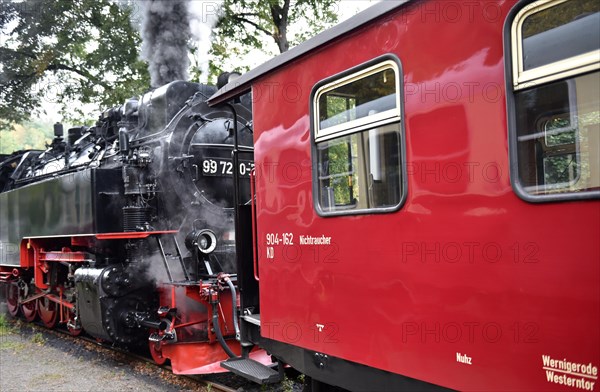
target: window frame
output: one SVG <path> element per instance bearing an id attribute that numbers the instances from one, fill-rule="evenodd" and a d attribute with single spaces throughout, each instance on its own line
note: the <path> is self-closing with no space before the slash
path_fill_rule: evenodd
<path id="1" fill-rule="evenodd" d="M 404 86 L 402 65 L 400 60 L 395 54 L 387 53 L 328 77 L 316 83 L 311 90 L 309 105 L 312 164 L 312 180 L 313 206 L 318 215 L 322 217 L 349 216 L 357 215 L 391 213 L 400 210 L 407 198 L 408 192 L 407 187 L 405 129 L 403 118 L 404 110 Z M 332 211 L 327 211 L 322 208 L 320 198 L 320 186 L 318 164 L 318 149 L 317 144 L 337 138 L 347 136 L 367 130 L 385 126 L 391 124 L 398 124 L 399 149 L 400 179 L 399 183 L 401 187 L 399 201 L 396 205 L 388 207 L 377 207 L 357 210 L 353 209 Z M 381 113 L 341 124 L 326 128 L 327 132 L 319 132 L 319 120 L 318 101 L 321 95 L 343 85 L 381 71 L 383 69 L 389 69 L 390 64 L 396 73 L 396 108 Z M 386 116 L 377 116 L 384 113 Z M 390 115 L 392 111 L 397 113 Z"/>
<path id="2" fill-rule="evenodd" d="M 315 109 L 314 123 L 315 135 L 315 141 L 319 142 L 358 132 L 365 129 L 370 129 L 379 125 L 384 125 L 401 120 L 400 93 L 396 97 L 396 108 L 387 110 L 370 116 L 348 121 L 344 123 L 331 126 L 321 130 L 319 118 L 319 100 L 322 95 L 337 88 L 367 77 L 387 69 L 393 69 L 396 75 L 396 90 L 400 92 L 400 77 L 401 75 L 398 64 L 392 60 L 385 60 L 355 71 L 345 76 L 337 77 L 330 82 L 326 82 L 311 93 L 311 102 Z"/>
<path id="3" fill-rule="evenodd" d="M 518 150 L 519 146 L 517 122 L 516 94 L 521 90 L 571 78 L 591 72 L 600 70 L 598 59 L 600 55 L 600 50 L 576 56 L 531 69 L 527 71 L 522 71 L 522 41 L 521 28 L 525 19 L 531 15 L 569 0 L 521 0 L 511 9 L 505 21 L 504 32 L 505 75 L 507 107 L 507 128 L 510 169 L 510 180 L 513 190 L 521 200 L 534 203 L 586 200 L 600 198 L 600 190 L 592 190 L 577 192 L 570 192 L 535 195 L 527 191 L 527 187 L 522 184 L 520 180 Z M 579 155 L 579 140 L 576 139 L 576 154 Z M 569 96 L 570 107 L 572 105 L 573 97 Z M 594 56 L 594 63 L 588 60 Z"/>
<path id="4" fill-rule="evenodd" d="M 507 20 L 511 25 L 511 32 L 509 40 L 505 42 L 510 42 L 512 47 L 512 88 L 516 91 L 537 85 L 577 75 L 597 69 L 597 63 L 600 56 L 600 49 L 533 68 L 529 70 L 524 70 L 523 61 L 523 48 L 522 27 L 525 19 L 534 14 L 563 3 L 569 0 L 538 0 L 519 9 L 513 19 L 509 17 Z"/>

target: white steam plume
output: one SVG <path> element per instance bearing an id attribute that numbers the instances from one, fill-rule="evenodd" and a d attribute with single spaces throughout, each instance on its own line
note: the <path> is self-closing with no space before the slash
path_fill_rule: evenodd
<path id="1" fill-rule="evenodd" d="M 206 83 L 208 79 L 209 66 L 208 55 L 211 45 L 211 40 L 212 30 L 215 26 L 219 18 L 220 12 L 220 4 L 214 1 L 196 0 L 192 0 L 188 3 L 189 19 L 189 23 L 191 35 L 195 49 L 195 58 L 201 73 L 200 82 Z"/>

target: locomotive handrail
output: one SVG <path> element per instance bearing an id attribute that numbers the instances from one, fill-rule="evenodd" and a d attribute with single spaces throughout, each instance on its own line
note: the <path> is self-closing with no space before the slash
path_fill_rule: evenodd
<path id="1" fill-rule="evenodd" d="M 259 282 L 258 267 L 257 247 L 255 246 L 257 242 L 256 223 L 256 215 L 255 210 L 256 206 L 254 202 L 255 198 L 255 169 L 252 169 L 250 173 L 250 188 L 251 217 L 252 233 L 253 253 L 253 272 L 255 280 Z"/>

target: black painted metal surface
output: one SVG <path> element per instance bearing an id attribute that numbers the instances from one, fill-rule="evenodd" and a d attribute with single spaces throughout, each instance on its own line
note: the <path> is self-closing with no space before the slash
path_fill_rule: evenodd
<path id="1" fill-rule="evenodd" d="M 93 168 L 55 177 L 6 192 L 0 193 L 0 240 L 2 247 L 0 254 L 0 264 L 19 266 L 18 247 L 23 238 L 65 236 L 115 232 L 122 232 L 122 192 L 119 188 L 120 169 L 97 169 Z"/>

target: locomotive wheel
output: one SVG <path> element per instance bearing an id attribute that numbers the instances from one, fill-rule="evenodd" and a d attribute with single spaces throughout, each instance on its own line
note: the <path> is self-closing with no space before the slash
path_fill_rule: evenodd
<path id="1" fill-rule="evenodd" d="M 8 312 L 12 317 L 16 317 L 19 311 L 20 306 L 19 305 L 19 288 L 16 282 L 12 282 L 8 284 L 7 291 L 7 295 L 6 299 Z"/>
<path id="2" fill-rule="evenodd" d="M 156 364 L 160 365 L 164 365 L 166 363 L 167 359 L 167 358 L 162 355 L 162 349 L 161 342 L 155 342 L 149 341 L 149 349 L 152 357 Z M 159 331 L 151 329 L 150 334 L 156 333 Z"/>
<path id="3" fill-rule="evenodd" d="M 38 299 L 38 314 L 41 320 L 45 326 L 51 329 L 57 325 L 58 320 L 58 316 L 57 307 L 56 303 L 47 298 L 43 297 Z"/>
<path id="4" fill-rule="evenodd" d="M 21 307 L 21 311 L 26 321 L 31 322 L 32 322 L 36 319 L 37 315 L 37 300 L 33 300 L 25 303 L 20 306 Z"/>

